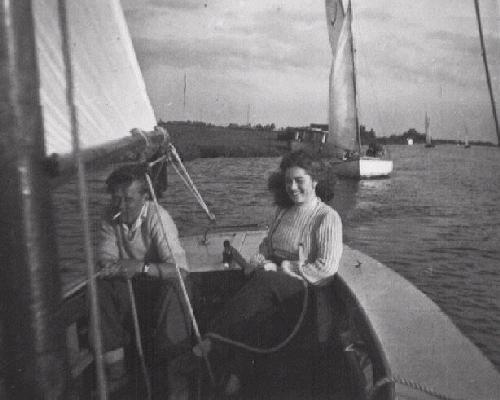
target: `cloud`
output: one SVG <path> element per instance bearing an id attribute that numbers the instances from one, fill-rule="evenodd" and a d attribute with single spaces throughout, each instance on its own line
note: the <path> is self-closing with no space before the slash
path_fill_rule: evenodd
<path id="1" fill-rule="evenodd" d="M 465 57 L 476 58 L 481 55 L 480 41 L 478 35 L 472 36 L 458 32 L 440 31 L 429 32 L 426 36 L 429 40 L 437 42 L 442 49 L 446 49 L 450 52 L 457 52 L 461 56 Z M 500 49 L 500 37 L 491 35 L 485 35 L 484 40 L 487 48 L 496 49 Z M 493 64 L 497 64 L 500 59 L 500 52 L 496 51 L 489 51 L 487 54 L 490 60 Z"/>
<path id="2" fill-rule="evenodd" d="M 365 8 L 356 13 L 356 16 L 361 19 L 366 21 L 367 20 L 372 22 L 365 22 L 370 24 L 379 23 L 385 23 L 394 20 L 394 16 L 389 12 L 378 9 L 373 9 Z"/>
<path id="3" fill-rule="evenodd" d="M 279 69 L 283 70 L 291 68 L 304 69 L 313 69 L 320 65 L 327 66 L 329 60 L 311 49 L 301 50 L 293 47 L 287 48 L 282 43 L 263 40 L 259 42 L 263 45 L 261 46 L 254 44 L 247 46 L 236 43 L 231 40 L 221 38 L 217 39 L 207 39 L 195 41 L 161 40 L 137 38 L 133 42 L 139 62 L 143 69 L 147 69 L 158 64 L 185 69 L 192 67 L 198 67 L 206 69 L 232 69 L 246 71 L 250 68 L 255 69 Z"/>
<path id="4" fill-rule="evenodd" d="M 328 67 L 330 58 L 327 36 L 326 23 L 322 18 L 318 23 L 317 13 L 309 12 L 301 13 L 291 10 L 272 8 L 258 11 L 243 18 L 236 15 L 234 10 L 229 10 L 215 17 L 204 16 L 190 23 L 192 29 L 183 30 L 183 23 L 178 21 L 172 26 L 172 16 L 154 13 L 150 10 L 134 11 L 127 17 L 132 30 L 136 32 L 133 41 L 139 61 L 143 68 L 148 68 L 157 63 L 182 68 L 194 67 L 215 68 L 231 68 L 245 70 L 249 68 L 275 69 L 279 70 L 288 68 L 313 69 L 319 66 Z M 323 42 L 317 40 L 318 32 L 324 32 Z"/>
<path id="5" fill-rule="evenodd" d="M 149 3 L 153 6 L 157 8 L 170 9 L 193 9 L 203 7 L 208 4 L 208 0 L 202 1 L 204 0 L 149 0 Z"/>
<path id="6" fill-rule="evenodd" d="M 132 10 L 149 10 L 153 12 L 173 10 L 179 10 L 184 9 L 188 10 L 198 8 L 202 8 L 208 5 L 208 0 L 202 1 L 204 0 L 121 0 L 122 6 L 126 13 Z"/>

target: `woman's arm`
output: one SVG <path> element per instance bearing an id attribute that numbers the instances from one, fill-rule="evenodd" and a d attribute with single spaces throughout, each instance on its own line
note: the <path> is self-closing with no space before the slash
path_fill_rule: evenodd
<path id="1" fill-rule="evenodd" d="M 306 263 L 303 265 L 298 265 L 298 271 L 310 284 L 321 284 L 321 282 L 335 275 L 338 270 L 343 249 L 342 226 L 342 222 L 339 215 L 335 210 L 331 209 L 323 218 L 317 229 L 313 234 L 317 251 L 316 259 L 312 262 Z"/>

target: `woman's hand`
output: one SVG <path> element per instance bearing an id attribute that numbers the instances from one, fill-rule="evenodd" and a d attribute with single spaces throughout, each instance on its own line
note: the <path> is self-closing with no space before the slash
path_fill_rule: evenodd
<path id="1" fill-rule="evenodd" d="M 281 271 L 286 274 L 297 279 L 303 280 L 302 279 L 302 278 L 298 271 L 298 265 L 296 261 L 284 260 L 283 260 L 281 264 Z"/>
<path id="2" fill-rule="evenodd" d="M 278 267 L 275 263 L 268 261 L 262 265 L 262 268 L 266 271 L 272 271 L 276 272 L 278 271 Z"/>

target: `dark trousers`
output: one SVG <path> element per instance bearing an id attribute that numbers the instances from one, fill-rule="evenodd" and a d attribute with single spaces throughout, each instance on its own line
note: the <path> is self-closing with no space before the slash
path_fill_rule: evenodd
<path id="1" fill-rule="evenodd" d="M 163 280 L 144 278 L 133 278 L 132 282 L 141 326 L 144 330 L 140 333 L 143 339 L 152 338 L 154 354 L 159 356 L 174 357 L 190 348 L 192 327 L 179 283 L 175 280 Z M 125 279 L 99 279 L 97 285 L 102 337 L 104 351 L 108 351 L 129 345 L 134 331 L 132 317 L 131 299 Z"/>
<path id="2" fill-rule="evenodd" d="M 304 285 L 300 280 L 278 272 L 257 270 L 231 300 L 227 303 L 219 314 L 210 322 L 208 331 L 254 346 L 266 348 L 276 345 L 287 337 L 299 319 L 304 297 Z M 214 355 L 216 364 L 230 366 L 236 373 L 245 374 L 250 353 L 238 350 L 233 346 L 222 344 L 216 341 Z"/>

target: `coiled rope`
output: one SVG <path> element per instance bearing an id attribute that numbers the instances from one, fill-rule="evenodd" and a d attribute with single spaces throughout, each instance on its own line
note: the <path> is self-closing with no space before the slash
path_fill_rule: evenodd
<path id="1" fill-rule="evenodd" d="M 308 306 L 308 285 L 306 281 L 302 280 L 304 287 L 304 293 L 301 312 L 297 321 L 292 331 L 283 341 L 276 345 L 271 347 L 266 348 L 262 348 L 254 346 L 249 345 L 245 343 L 228 338 L 218 334 L 210 332 L 205 335 L 205 337 L 213 339 L 248 351 L 253 353 L 260 354 L 268 354 L 276 352 L 283 348 L 295 337 L 301 326 L 306 314 Z"/>
<path id="2" fill-rule="evenodd" d="M 382 378 L 375 383 L 369 392 L 367 396 L 368 399 L 371 400 L 375 398 L 375 396 L 381 388 L 387 384 L 394 383 L 398 383 L 413 389 L 430 395 L 438 399 L 443 400 L 464 400 L 466 399 L 451 397 L 441 393 L 425 385 L 400 376 L 395 375 L 391 377 L 386 377 Z"/>

